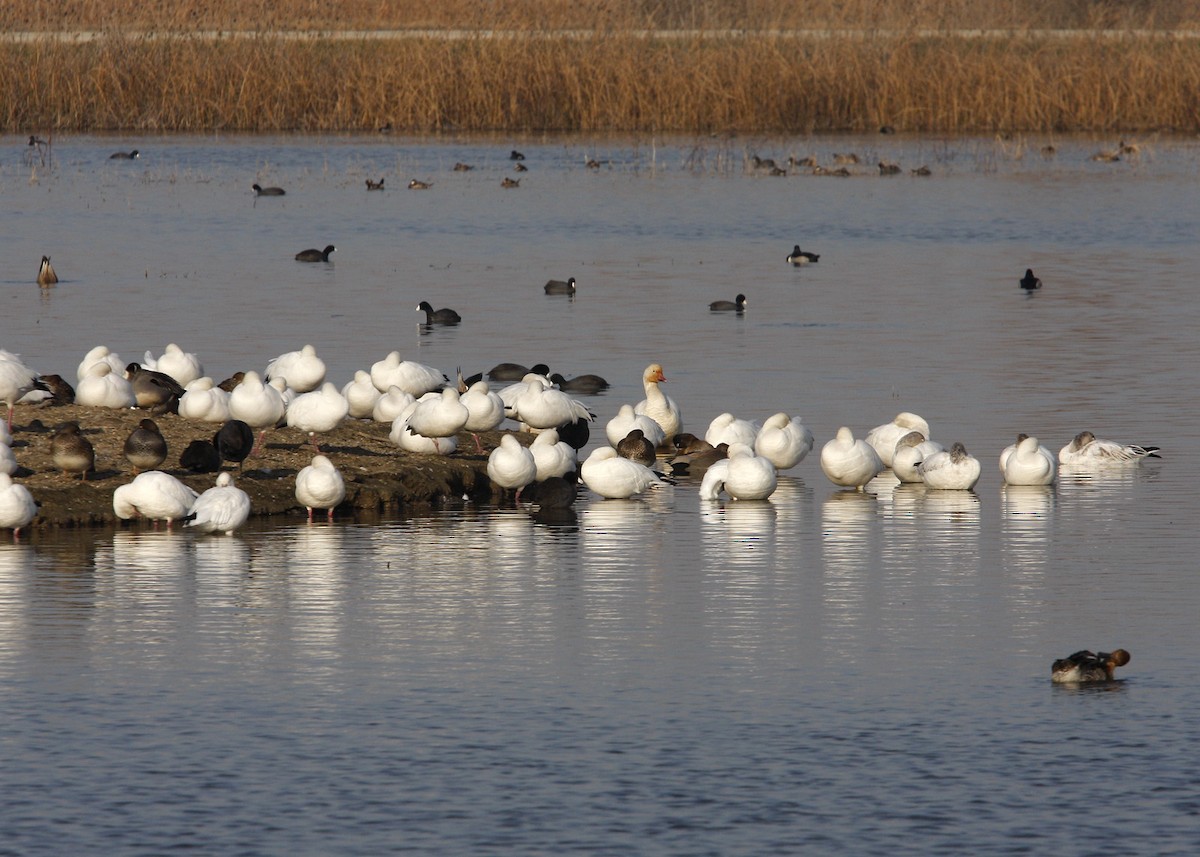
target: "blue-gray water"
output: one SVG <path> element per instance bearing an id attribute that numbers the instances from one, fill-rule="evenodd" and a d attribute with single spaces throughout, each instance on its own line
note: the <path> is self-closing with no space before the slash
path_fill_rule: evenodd
<path id="1" fill-rule="evenodd" d="M 698 434 L 723 410 L 758 421 L 781 409 L 805 418 L 822 445 L 844 423 L 860 434 L 906 409 L 926 417 L 937 440 L 961 440 L 985 465 L 973 494 L 880 486 L 865 495 L 835 490 L 810 455 L 766 503 L 701 504 L 690 481 L 646 500 L 604 501 L 586 493 L 567 526 L 544 526 L 523 510 L 457 506 L 427 517 L 307 525 L 300 519 L 259 521 L 231 538 L 139 529 L 36 533 L 0 550 L 0 854 L 612 854 L 1193 854 L 1200 846 L 1200 696 L 1188 676 L 1200 612 L 1196 472 L 1198 148 L 1192 141 L 1151 140 L 1139 158 L 1099 165 L 1087 157 L 1113 140 L 1062 139 L 1052 160 L 1024 141 L 821 138 L 790 140 L 407 140 L 388 138 L 63 138 L 55 141 L 53 168 L 29 165 L 23 137 L 4 140 L 0 343 L 40 370 L 69 376 L 90 346 L 105 343 L 130 360 L 176 341 L 220 377 L 313 342 L 340 384 L 391 350 L 452 373 L 510 360 L 608 376 L 614 389 L 590 400 L 601 424 L 641 395 L 641 369 L 660 361 L 689 428 Z M 1056 449 L 1085 427 L 1106 438 L 1162 445 L 1164 458 L 1099 478 L 1065 477 L 1051 490 L 1003 488 L 995 457 L 1022 430 Z M 1049 662 L 1078 649 L 1123 647 L 1134 656 L 1115 685 L 1077 690 L 1049 684 Z M 742 169 L 743 154 L 817 156 L 855 149 L 867 163 L 851 178 L 757 176 Z M 422 333 L 413 308 L 421 298 L 462 312 L 463 325 Z M 931 166 L 932 178 L 878 177 L 876 160 Z M 541 283 L 574 274 L 580 285 L 574 301 L 543 296 Z M 42 293 L 33 282 L 41 253 L 51 254 L 62 282 Z M 512 147 L 528 155 L 519 189 L 501 189 Z M 709 300 L 748 295 L 745 317 L 708 313 Z M 294 253 L 336 243 L 333 265 L 299 265 Z M 795 242 L 822 255 L 797 271 L 783 261 Z M 287 187 L 284 199 L 252 199 L 254 181 Z M 1027 266 L 1046 283 L 1033 297 L 1015 285 Z M 109 152 L 138 147 L 138 162 L 108 161 Z M 389 191 L 367 194 L 363 181 L 386 176 Z M 434 182 L 429 191 L 404 190 L 410 177 Z"/>

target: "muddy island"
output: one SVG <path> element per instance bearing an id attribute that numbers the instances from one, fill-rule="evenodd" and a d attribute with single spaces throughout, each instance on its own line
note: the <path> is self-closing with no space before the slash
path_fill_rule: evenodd
<path id="1" fill-rule="evenodd" d="M 111 506 L 114 489 L 134 479 L 134 469 L 122 453 L 126 438 L 148 414 L 144 411 L 67 405 L 53 407 L 17 406 L 13 422 L 13 452 L 19 466 L 12 478 L 29 488 L 40 507 L 31 529 L 120 524 Z M 415 454 L 399 449 L 389 439 L 390 423 L 348 420 L 319 439 L 321 452 L 330 458 L 342 473 L 348 493 L 339 510 L 392 511 L 438 507 L 447 500 L 468 497 L 478 502 L 494 502 L 502 496 L 486 475 L 487 456 L 507 431 L 484 432 L 480 436 L 484 451 L 478 454 L 473 436 L 465 431 L 458 436 L 458 452 L 445 456 Z M 240 473 L 236 464 L 226 462 L 222 468 L 235 474 L 236 484 L 250 495 L 254 516 L 307 514 L 294 495 L 296 473 L 311 462 L 314 453 L 306 433 L 283 426 L 268 431 L 260 451 L 244 461 Z M 215 485 L 216 473 L 192 473 L 179 466 L 180 455 L 193 440 L 211 440 L 219 426 L 163 413 L 152 416 L 168 445 L 167 458 L 159 467 L 200 492 Z M 95 449 L 95 469 L 84 479 L 58 471 L 51 456 L 51 436 L 56 426 L 74 419 Z M 512 431 L 524 445 L 532 442 L 533 435 Z"/>

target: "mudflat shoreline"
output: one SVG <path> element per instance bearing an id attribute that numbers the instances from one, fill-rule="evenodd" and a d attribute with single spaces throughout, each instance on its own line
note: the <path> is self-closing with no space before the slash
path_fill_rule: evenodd
<path id="1" fill-rule="evenodd" d="M 51 407 L 17 406 L 13 423 L 13 452 L 20 467 L 12 478 L 27 487 L 40 505 L 32 530 L 120 524 L 112 508 L 112 491 L 133 479 L 133 468 L 121 454 L 125 438 L 148 414 L 143 410 L 119 410 L 71 405 Z M 375 511 L 436 507 L 446 500 L 467 496 L 479 502 L 494 502 L 493 487 L 486 473 L 487 456 L 505 432 L 494 431 L 480 434 L 485 452 L 478 454 L 472 434 L 463 432 L 457 439 L 459 452 L 446 456 L 412 454 L 398 448 L 387 438 L 392 424 L 348 420 L 319 439 L 321 450 L 341 470 L 348 494 L 339 509 L 342 515 L 347 509 Z M 305 515 L 305 509 L 294 497 L 295 474 L 315 455 L 304 432 L 287 427 L 269 430 L 261 452 L 245 461 L 240 474 L 236 464 L 224 464 L 252 500 L 252 516 Z M 179 455 L 193 439 L 210 439 L 219 426 L 165 414 L 152 416 L 168 443 L 167 459 L 159 467 L 200 492 L 214 485 L 216 473 L 189 473 L 179 466 Z M 49 451 L 53 428 L 66 420 L 77 420 L 96 453 L 96 468 L 84 481 L 56 470 Z M 527 445 L 534 436 L 517 432 L 518 438 Z"/>

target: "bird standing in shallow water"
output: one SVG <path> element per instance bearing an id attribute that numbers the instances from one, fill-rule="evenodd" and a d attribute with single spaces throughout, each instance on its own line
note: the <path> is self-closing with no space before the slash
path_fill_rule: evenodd
<path id="1" fill-rule="evenodd" d="M 191 509 L 198 497 L 198 493 L 171 475 L 155 470 L 140 474 L 130 483 L 120 486 L 113 492 L 113 509 L 117 517 L 124 520 L 141 516 L 154 521 L 165 520 L 169 529 L 173 520 L 182 519 Z"/>
<path id="2" fill-rule="evenodd" d="M 1042 288 L 1042 281 L 1033 274 L 1032 269 L 1027 269 L 1023 278 L 1019 282 L 1020 287 L 1027 292 Z"/>
<path id="3" fill-rule="evenodd" d="M 580 475 L 585 485 L 594 492 L 607 499 L 627 499 L 648 490 L 658 489 L 667 484 L 659 475 L 649 468 L 635 461 L 618 456 L 617 451 L 611 447 L 599 447 L 581 464 Z"/>
<path id="4" fill-rule="evenodd" d="M 37 504 L 28 489 L 24 486 L 13 482 L 10 475 L 0 472 L 0 529 L 12 528 L 15 541 L 21 529 L 33 521 L 37 513 Z"/>
<path id="5" fill-rule="evenodd" d="M 514 502 L 519 503 L 522 489 L 535 480 L 537 472 L 536 463 L 532 453 L 518 442 L 513 434 L 503 434 L 500 445 L 493 450 L 489 457 L 486 468 L 487 475 L 494 485 L 507 490 L 516 490 Z"/>
<path id="6" fill-rule="evenodd" d="M 646 397 L 634 406 L 634 414 L 644 414 L 654 420 L 661 428 L 665 438 L 670 438 L 681 431 L 681 412 L 679 406 L 659 389 L 659 383 L 666 381 L 662 366 L 656 363 L 648 366 L 643 374 L 643 384 Z"/>
<path id="7" fill-rule="evenodd" d="M 194 502 L 190 508 L 185 526 L 204 533 L 223 533 L 230 535 L 247 521 L 251 510 L 251 502 L 249 496 L 244 491 L 233 484 L 233 478 L 229 472 L 222 472 L 217 476 L 215 486 L 204 491 Z"/>
<path id="8" fill-rule="evenodd" d="M 1096 653 L 1086 650 L 1076 652 L 1066 658 L 1056 660 L 1052 665 L 1052 683 L 1079 683 L 1113 681 L 1115 668 L 1129 663 L 1131 656 L 1125 649 L 1118 649 L 1110 653 L 1101 652 Z"/>
<path id="9" fill-rule="evenodd" d="M 1000 468 L 1006 485 L 1029 486 L 1040 486 L 1052 484 L 1056 476 L 1058 464 L 1056 458 L 1052 452 L 1041 445 L 1036 437 L 1032 437 L 1022 434 L 1018 435 L 1017 442 L 1003 450 L 1000 457 Z"/>
<path id="10" fill-rule="evenodd" d="M 820 465 L 827 478 L 836 485 L 855 488 L 861 491 L 868 482 L 885 469 L 885 465 L 873 447 L 864 440 L 855 439 L 849 427 L 841 426 L 835 437 L 823 446 L 820 456 Z"/>
<path id="11" fill-rule="evenodd" d="M 297 474 L 295 486 L 295 495 L 298 501 L 306 506 L 309 522 L 313 520 L 313 509 L 327 509 L 327 520 L 333 521 L 335 507 L 343 501 L 346 495 L 344 479 L 330 459 L 324 455 L 315 455 L 310 463 Z"/>
<path id="12" fill-rule="evenodd" d="M 924 459 L 916 469 L 927 487 L 934 489 L 971 490 L 979 480 L 981 472 L 981 464 L 977 459 L 970 455 L 962 443 L 956 441 L 948 451 L 936 452 Z"/>

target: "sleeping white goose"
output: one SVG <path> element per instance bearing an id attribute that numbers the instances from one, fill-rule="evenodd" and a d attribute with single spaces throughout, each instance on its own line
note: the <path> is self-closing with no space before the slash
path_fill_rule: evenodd
<path id="1" fill-rule="evenodd" d="M 286 412 L 287 425 L 308 433 L 310 442 L 315 451 L 320 452 L 316 436 L 333 430 L 345 419 L 349 411 L 349 403 L 333 382 L 326 381 L 316 390 L 300 394 L 287 405 Z"/>
<path id="2" fill-rule="evenodd" d="M 782 411 L 773 415 L 764 422 L 754 443 L 755 453 L 766 458 L 775 466 L 776 470 L 787 470 L 801 462 L 813 448 L 815 441 L 811 430 L 798 418 L 793 418 Z"/>
<path id="3" fill-rule="evenodd" d="M 531 386 L 535 389 L 555 388 L 554 384 L 546 374 L 531 371 L 523 375 L 520 380 L 501 388 L 498 393 L 505 406 L 507 417 L 515 419 L 514 413 L 516 399 L 523 393 L 529 390 Z"/>
<path id="4" fill-rule="evenodd" d="M 457 451 L 457 438 L 453 435 L 445 437 L 428 437 L 410 430 L 410 421 L 413 415 L 422 404 L 432 402 L 441 398 L 440 394 L 431 392 L 406 407 L 394 420 L 388 437 L 393 444 L 409 452 L 434 455 L 450 455 Z"/>
<path id="5" fill-rule="evenodd" d="M 632 404 L 623 404 L 619 409 L 617 415 L 607 422 L 605 431 L 608 442 L 614 449 L 633 429 L 641 429 L 644 435 L 656 448 L 662 446 L 666 440 L 665 435 L 660 425 L 649 416 L 635 413 Z"/>
<path id="6" fill-rule="evenodd" d="M 230 394 L 215 385 L 214 379 L 205 375 L 186 384 L 184 394 L 179 401 L 179 415 L 186 419 L 217 423 L 223 423 L 230 418 L 229 401 Z"/>
<path id="7" fill-rule="evenodd" d="M 544 386 L 539 382 L 529 382 L 513 403 L 511 416 L 533 429 L 555 428 L 581 419 L 590 421 L 595 417 L 583 403 L 556 389 Z"/>
<path id="8" fill-rule="evenodd" d="M 479 381 L 469 387 L 467 391 L 461 395 L 460 402 L 467 408 L 469 416 L 464 429 L 472 434 L 477 446 L 477 453 L 482 454 L 484 450 L 478 436 L 479 432 L 496 430 L 506 417 L 504 404 L 499 394 L 491 391 L 487 381 Z"/>
<path id="9" fill-rule="evenodd" d="M 23 362 L 18 355 L 0 348 L 0 401 L 8 406 L 8 416 L 3 428 L 7 431 L 11 429 L 13 414 L 16 403 L 42 383 L 37 373 Z M 11 435 L 7 438 L 11 442 Z"/>
<path id="10" fill-rule="evenodd" d="M 929 456 L 944 449 L 939 442 L 926 440 L 924 435 L 918 431 L 910 431 L 897 442 L 893 456 L 892 467 L 893 473 L 901 483 L 921 483 L 923 479 L 917 467 Z"/>
<path id="11" fill-rule="evenodd" d="M 11 475 L 16 472 L 19 467 L 14 454 L 9 443 L 0 442 L 0 473 Z"/>
<path id="12" fill-rule="evenodd" d="M 76 404 L 96 407 L 113 408 L 133 408 L 136 404 L 136 397 L 132 386 L 120 372 L 115 372 L 107 361 L 97 361 L 90 366 L 76 388 Z"/>
<path id="13" fill-rule="evenodd" d="M 708 443 L 715 447 L 721 443 L 731 444 L 740 443 L 753 447 L 758 434 L 758 429 L 748 420 L 736 418 L 732 413 L 725 412 L 719 415 L 711 421 L 704 438 Z"/>
<path id="14" fill-rule="evenodd" d="M 231 418 L 244 422 L 253 429 L 259 430 L 259 436 L 255 448 L 261 447 L 267 430 L 277 425 L 286 412 L 286 406 L 282 396 L 278 390 L 262 381 L 261 377 L 254 371 L 247 371 L 241 383 L 230 394 L 229 405 Z"/>
<path id="15" fill-rule="evenodd" d="M 140 516 L 154 521 L 165 520 L 169 528 L 173 520 L 180 519 L 187 515 L 199 495 L 192 489 L 174 477 L 161 471 L 154 470 L 141 473 L 131 482 L 115 489 L 113 496 L 114 513 L 121 519 L 128 519 Z"/>
<path id="16" fill-rule="evenodd" d="M 279 394 L 284 404 L 285 412 L 295 398 L 301 394 L 287 385 L 286 379 L 279 377 L 268 380 L 264 379 L 267 386 L 274 388 Z"/>
<path id="17" fill-rule="evenodd" d="M 561 477 L 578 469 L 577 453 L 570 445 L 559 439 L 556 429 L 549 429 L 538 434 L 532 443 L 528 448 L 534 458 L 536 470 L 536 481 L 540 482 L 552 477 Z"/>
<path id="18" fill-rule="evenodd" d="M 109 365 L 112 371 L 119 375 L 123 375 L 127 363 L 121 359 L 119 355 L 110 351 L 107 346 L 100 345 L 91 349 L 83 358 L 77 368 L 77 380 L 82 381 L 87 375 L 90 368 L 98 362 L 103 362 Z"/>
<path id="19" fill-rule="evenodd" d="M 729 445 L 727 458 L 714 463 L 707 469 L 702 480 L 699 493 L 701 499 L 717 500 L 722 489 L 734 500 L 762 500 L 768 498 L 777 489 L 777 470 L 768 459 L 756 455 L 751 447 L 741 442 L 736 442 Z"/>
<path id="20" fill-rule="evenodd" d="M 376 401 L 373 411 L 372 418 L 376 422 L 394 423 L 397 417 L 416 401 L 414 397 L 397 386 L 392 386 Z"/>
<path id="21" fill-rule="evenodd" d="M 644 465 L 619 456 L 614 448 L 605 446 L 594 450 L 580 467 L 580 478 L 589 489 L 607 499 L 626 499 L 647 490 L 657 489 L 667 484 L 652 470 Z"/>
<path id="22" fill-rule="evenodd" d="M 146 350 L 142 366 L 146 368 L 166 374 L 173 378 L 182 386 L 186 388 L 188 384 L 204 375 L 203 368 L 195 354 L 185 352 L 175 343 L 169 343 L 160 357 L 154 358 L 150 351 Z"/>
<path id="23" fill-rule="evenodd" d="M 536 463 L 532 453 L 511 434 L 504 434 L 498 447 L 490 454 L 486 468 L 488 476 L 492 483 L 502 488 L 516 491 L 515 502 L 519 502 L 520 494 L 524 487 L 535 481 L 537 472 Z"/>
<path id="24" fill-rule="evenodd" d="M 409 431 L 433 440 L 435 451 L 441 453 L 443 439 L 452 438 L 464 429 L 470 417 L 470 413 L 466 406 L 462 404 L 458 390 L 453 387 L 444 387 L 440 395 L 431 394 L 419 400 L 407 420 Z"/>
<path id="25" fill-rule="evenodd" d="M 979 480 L 981 472 L 980 462 L 968 453 L 964 445 L 956 441 L 950 449 L 937 452 L 924 459 L 918 467 L 918 471 L 927 487 L 932 489 L 971 490 Z"/>
<path id="26" fill-rule="evenodd" d="M 14 482 L 8 473 L 0 472 L 0 529 L 12 529 L 14 537 L 18 536 L 21 529 L 29 525 L 37 515 L 37 504 L 29 490 L 23 485 Z"/>
<path id="27" fill-rule="evenodd" d="M 348 415 L 354 419 L 372 419 L 375 406 L 382 394 L 375 386 L 371 379 L 370 373 L 364 370 L 357 370 L 353 379 L 342 388 L 342 393 L 347 400 L 349 408 Z"/>
<path id="28" fill-rule="evenodd" d="M 1057 471 L 1057 462 L 1053 453 L 1041 445 L 1036 437 L 1026 436 L 1022 434 L 1016 444 L 1002 451 L 1000 461 L 1005 483 L 1010 485 L 1033 486 L 1050 485 L 1054 481 Z"/>
<path id="29" fill-rule="evenodd" d="M 1097 439 L 1091 431 L 1083 431 L 1076 435 L 1073 440 L 1059 451 L 1058 459 L 1061 464 L 1092 467 L 1136 463 L 1147 457 L 1159 457 L 1159 447 L 1127 444 Z"/>
<path id="30" fill-rule="evenodd" d="M 820 459 L 821 468 L 829 480 L 837 485 L 862 489 L 868 482 L 886 468 L 874 448 L 864 440 L 854 438 L 852 431 L 844 426 L 839 428 L 836 436 L 825 444 L 822 449 Z"/>
<path id="31" fill-rule="evenodd" d="M 299 394 L 316 390 L 325 381 L 326 367 L 324 362 L 317 354 L 315 347 L 307 343 L 301 350 L 283 353 L 269 361 L 263 376 L 265 380 L 270 381 L 277 378 L 282 378 L 288 388 Z"/>
<path id="32" fill-rule="evenodd" d="M 648 415 L 657 422 L 662 429 L 665 438 L 669 439 L 681 431 L 682 422 L 680 409 L 676 402 L 661 391 L 658 384 L 666 381 L 662 366 L 656 363 L 647 367 L 643 374 L 643 382 L 646 398 L 634 405 L 634 413 Z"/>
<path id="33" fill-rule="evenodd" d="M 930 439 L 930 429 L 926 420 L 915 414 L 908 412 L 901 412 L 890 422 L 877 426 L 869 431 L 864 440 L 874 448 L 885 467 L 891 467 L 893 457 L 897 442 L 910 431 L 919 431 L 926 439 Z"/>
<path id="34" fill-rule="evenodd" d="M 296 499 L 307 508 L 309 522 L 313 520 L 313 509 L 327 509 L 327 520 L 332 521 L 335 507 L 342 502 L 346 495 L 344 480 L 341 474 L 326 455 L 315 455 L 309 465 L 301 469 L 296 477 L 295 488 Z"/>
<path id="35" fill-rule="evenodd" d="M 191 527 L 202 533 L 223 533 L 230 535 L 247 522 L 251 509 L 251 502 L 247 493 L 234 485 L 232 475 L 226 471 L 218 474 L 215 486 L 206 490 L 196 498 L 187 516 L 186 527 Z"/>
<path id="36" fill-rule="evenodd" d="M 443 373 L 432 367 L 412 361 L 403 361 L 398 351 L 392 351 L 383 359 L 373 364 L 370 371 L 371 378 L 377 389 L 385 393 L 394 385 L 418 399 L 427 392 L 441 389 L 448 382 Z"/>

